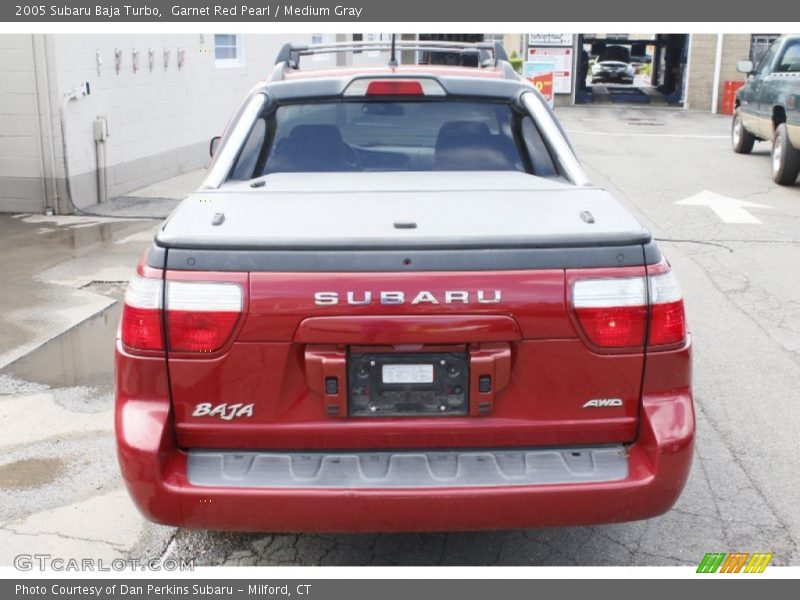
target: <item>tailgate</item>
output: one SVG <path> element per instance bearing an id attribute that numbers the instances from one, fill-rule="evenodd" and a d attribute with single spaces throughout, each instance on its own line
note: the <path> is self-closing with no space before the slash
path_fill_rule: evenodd
<path id="1" fill-rule="evenodd" d="M 242 309 L 229 340 L 219 349 L 206 354 L 169 351 L 168 361 L 178 445 L 190 448 L 294 449 L 302 450 L 503 447 L 525 447 L 629 442 L 635 438 L 644 360 L 644 344 L 613 351 L 596 348 L 581 329 L 570 300 L 571 282 L 579 278 L 644 277 L 645 266 L 473 270 L 284 272 L 268 271 L 166 271 L 167 282 L 233 282 L 243 289 Z M 184 261 L 184 254 L 170 250 L 172 266 Z M 642 246 L 633 246 L 626 253 L 642 258 Z M 195 264 L 203 263 L 202 252 L 194 252 Z"/>

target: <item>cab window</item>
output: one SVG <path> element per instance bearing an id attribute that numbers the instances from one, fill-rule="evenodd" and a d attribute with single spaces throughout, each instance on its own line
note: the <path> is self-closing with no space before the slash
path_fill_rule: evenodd
<path id="1" fill-rule="evenodd" d="M 756 70 L 758 74 L 765 74 L 769 69 L 772 64 L 774 59 L 777 52 L 778 44 L 774 43 L 769 49 L 762 58 L 757 67 Z"/>
<path id="2" fill-rule="evenodd" d="M 775 70 L 776 72 L 793 73 L 800 72 L 800 39 L 788 45 L 787 46 Z"/>

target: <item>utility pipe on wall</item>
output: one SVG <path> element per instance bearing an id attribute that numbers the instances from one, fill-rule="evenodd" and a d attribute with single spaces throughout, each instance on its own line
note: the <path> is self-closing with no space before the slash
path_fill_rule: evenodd
<path id="1" fill-rule="evenodd" d="M 99 115 L 93 123 L 93 129 L 96 151 L 98 203 L 107 203 L 107 178 L 106 145 L 106 140 L 109 134 L 108 130 L 107 117 Z"/>
<path id="2" fill-rule="evenodd" d="M 65 112 L 67 104 L 72 100 L 89 95 L 90 89 L 88 81 L 84 81 L 81 85 L 71 89 L 64 93 L 60 107 L 60 126 L 62 142 L 62 149 L 64 165 L 65 186 L 68 200 L 75 205 L 71 190 L 68 160 L 65 119 Z"/>

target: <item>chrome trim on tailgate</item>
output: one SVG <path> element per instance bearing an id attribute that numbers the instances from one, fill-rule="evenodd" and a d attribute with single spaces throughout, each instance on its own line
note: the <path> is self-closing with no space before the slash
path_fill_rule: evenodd
<path id="1" fill-rule="evenodd" d="M 188 453 L 188 479 L 192 485 L 206 487 L 301 488 L 343 489 L 515 486 L 616 481 L 628 477 L 628 459 L 623 445 L 608 446 L 559 449 L 430 451 L 284 453 L 193 450 Z"/>

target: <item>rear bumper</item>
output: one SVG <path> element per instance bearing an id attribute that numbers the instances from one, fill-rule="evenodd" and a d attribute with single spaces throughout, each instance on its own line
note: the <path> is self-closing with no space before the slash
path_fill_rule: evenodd
<path id="1" fill-rule="evenodd" d="M 592 75 L 592 82 L 607 82 L 611 83 L 616 82 L 626 82 L 633 83 L 634 77 L 629 75 L 623 74 L 618 74 L 600 73 Z"/>
<path id="2" fill-rule="evenodd" d="M 673 505 L 685 485 L 691 466 L 695 425 L 691 392 L 687 389 L 675 393 L 644 395 L 638 441 L 628 447 L 627 475 L 623 479 L 549 484 L 435 487 L 363 488 L 222 487 L 193 485 L 189 479 L 189 454 L 175 446 L 169 400 L 118 398 L 116 417 L 118 454 L 122 472 L 132 499 L 148 519 L 165 524 L 193 528 L 228 530 L 306 532 L 372 532 L 472 530 L 596 524 L 644 519 L 662 514 Z"/>

